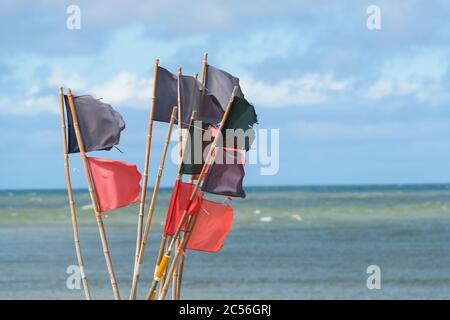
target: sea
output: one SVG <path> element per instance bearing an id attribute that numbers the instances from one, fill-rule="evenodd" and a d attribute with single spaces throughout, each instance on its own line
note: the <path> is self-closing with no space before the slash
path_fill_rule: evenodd
<path id="1" fill-rule="evenodd" d="M 219 253 L 187 251 L 181 294 L 181 299 L 450 299 L 450 184 L 424 185 L 319 186 L 259 187 L 247 188 L 247 198 L 230 200 L 234 213 L 233 226 Z M 77 264 L 66 190 L 0 190 L 0 299 L 84 299 L 84 293 L 73 273 Z M 94 214 L 86 190 L 75 190 L 75 197 L 82 250 L 86 273 L 94 299 L 113 299 Z M 130 291 L 136 240 L 137 204 L 110 212 L 103 216 L 114 267 L 122 298 L 127 299 Z M 159 194 L 138 292 L 138 299 L 144 298 L 150 284 L 171 190 L 163 188 Z"/>

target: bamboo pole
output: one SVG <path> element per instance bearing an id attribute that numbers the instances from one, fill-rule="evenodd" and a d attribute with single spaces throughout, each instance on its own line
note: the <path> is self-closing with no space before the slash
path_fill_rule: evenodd
<path id="1" fill-rule="evenodd" d="M 159 59 L 155 59 L 154 66 L 153 81 L 153 85 L 149 118 L 148 130 L 146 140 L 146 146 L 143 177 L 142 187 L 138 217 L 137 231 L 136 244 L 135 257 L 133 277 L 134 279 L 139 255 L 139 251 L 142 239 L 142 234 L 144 215 L 146 201 L 146 197 L 148 181 L 148 174 L 149 162 L 151 147 L 152 136 L 153 122 L 153 118 L 155 106 L 155 102 L 157 89 L 157 81 L 158 73 Z M 136 299 L 136 290 L 131 290 L 129 300 Z"/>
<path id="2" fill-rule="evenodd" d="M 90 300 L 92 299 L 88 281 L 84 271 L 84 265 L 79 237 L 75 203 L 74 201 L 71 181 L 69 165 L 69 160 L 67 146 L 66 126 L 64 104 L 64 97 L 63 88 L 61 87 L 59 91 L 60 99 L 61 126 L 62 132 L 62 137 L 64 157 L 64 162 L 66 182 L 69 202 L 71 214 L 71 218 L 73 233 L 74 241 L 76 252 L 77 259 L 86 300 Z"/>
<path id="3" fill-rule="evenodd" d="M 181 107 L 182 109 L 181 102 L 181 81 L 182 71 L 181 67 L 178 68 L 177 87 L 177 92 L 178 112 L 177 120 L 178 126 L 177 125 L 178 133 L 178 165 L 180 165 L 182 161 L 183 151 L 183 145 L 182 124 L 182 112 Z"/>
<path id="4" fill-rule="evenodd" d="M 155 269 L 155 273 L 150 290 L 146 297 L 147 300 L 154 300 L 156 289 L 158 282 L 164 283 L 164 273 L 159 277 L 156 276 L 156 273 L 162 260 L 168 238 L 163 232 L 159 249 L 157 257 L 157 261 Z M 189 129 L 187 131 L 184 138 L 184 142 L 182 151 L 184 157 L 184 151 L 185 153 L 189 135 Z M 181 166 L 182 168 L 182 162 L 178 162 L 178 173 L 176 179 L 178 181 L 182 179 Z M 194 110 L 192 112 L 188 128 L 190 128 L 192 123 L 196 117 L 197 112 Z"/>
<path id="5" fill-rule="evenodd" d="M 174 276 L 174 280 L 175 278 L 177 283 L 176 290 L 177 288 L 175 295 L 174 300 L 180 300 L 181 294 L 181 287 L 183 274 L 184 270 L 185 257 L 186 256 L 182 255 L 178 264 L 177 271 L 176 275 L 175 273 Z M 206 73 L 207 57 L 207 53 L 205 53 L 204 56 L 202 63 L 202 85 L 204 85 L 205 77 Z M 192 183 L 194 179 L 194 175 L 190 175 L 189 179 L 189 183 Z M 199 75 L 195 72 L 194 77 L 197 81 Z M 192 118 L 191 121 L 192 123 Z"/>
<path id="6" fill-rule="evenodd" d="M 177 88 L 178 110 L 178 146 L 179 150 L 178 159 L 178 165 L 181 166 L 183 153 L 183 147 L 182 126 L 181 93 L 181 81 L 182 71 L 181 67 L 178 68 L 177 81 Z M 177 283 L 176 279 L 178 279 L 178 270 L 176 270 L 175 273 L 172 289 L 172 294 L 174 299 L 175 299 L 177 290 L 178 283 Z M 177 245 L 179 241 L 180 240 L 176 240 Z M 182 179 L 182 177 L 179 178 Z"/>
<path id="7" fill-rule="evenodd" d="M 153 190 L 151 201 L 144 230 L 142 241 L 140 246 L 138 259 L 133 278 L 132 287 L 131 292 L 136 296 L 137 289 L 138 283 L 140 276 L 140 271 L 142 267 L 143 262 L 149 234 L 150 230 L 158 193 L 161 179 L 164 168 L 165 161 L 167 153 L 171 135 L 177 107 L 174 107 L 171 116 L 163 150 L 157 175 L 155 184 Z"/>
<path id="8" fill-rule="evenodd" d="M 95 191 L 95 187 L 93 183 L 87 158 L 85 152 L 82 138 L 80 132 L 76 113 L 73 101 L 72 91 L 69 88 L 68 95 L 69 104 L 74 126 L 76 137 L 78 144 L 80 153 L 83 163 L 84 167 L 89 190 L 89 192 L 94 209 L 97 222 L 106 263 L 113 292 L 115 300 L 120 300 L 120 294 L 115 275 L 110 254 L 109 247 L 104 226 L 103 221 L 99 207 L 98 200 Z"/>
<path id="9" fill-rule="evenodd" d="M 208 54 L 206 53 L 205 52 L 203 58 L 202 62 L 202 66 L 201 81 L 202 85 L 206 86 L 206 80 L 207 62 Z"/>

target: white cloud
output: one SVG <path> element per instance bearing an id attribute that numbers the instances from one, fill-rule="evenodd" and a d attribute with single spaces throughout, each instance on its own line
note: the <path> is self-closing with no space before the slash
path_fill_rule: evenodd
<path id="1" fill-rule="evenodd" d="M 448 59 L 449 49 L 440 47 L 432 47 L 428 48 L 415 48 L 407 50 L 391 57 L 381 64 L 379 79 L 362 91 L 362 96 L 369 99 L 379 100 L 385 97 L 392 96 L 413 95 L 419 102 L 432 104 L 441 103 L 445 103 L 449 101 L 449 96 L 446 89 L 442 84 L 446 83 L 446 76 L 449 64 Z"/>
<path id="2" fill-rule="evenodd" d="M 390 95 L 408 95 L 418 93 L 421 87 L 419 83 L 415 82 L 386 80 L 379 80 L 363 90 L 363 96 L 369 99 L 378 100 Z"/>
<path id="3" fill-rule="evenodd" d="M 86 92 L 87 87 L 78 74 L 71 74 L 71 76 L 65 77 L 66 72 L 61 69 L 57 69 L 52 72 L 47 81 L 48 85 L 55 88 L 55 94 L 51 95 L 43 94 L 39 85 L 32 85 L 30 89 L 21 96 L 17 97 L 0 97 L 0 114 L 8 114 L 22 116 L 31 116 L 42 113 L 46 113 L 59 114 L 59 101 L 57 88 L 60 86 L 73 89 L 74 93 L 83 93 L 92 94 L 98 98 L 102 98 L 107 102 L 113 104 L 120 104 L 120 106 L 135 108 L 148 108 L 152 81 L 149 79 L 141 78 L 131 73 L 125 72 L 121 72 L 108 81 L 92 87 L 90 91 Z"/>
<path id="4" fill-rule="evenodd" d="M 104 98 L 109 103 L 123 104 L 129 107 L 138 108 L 147 108 L 150 100 L 151 85 L 152 81 L 147 78 L 141 78 L 133 74 L 126 72 L 121 72 L 110 80 L 102 84 L 93 87 L 92 91 L 95 96 Z"/>
<path id="5" fill-rule="evenodd" d="M 0 114 L 8 114 L 22 116 L 33 116 L 40 113 L 50 113 L 55 114 L 59 113 L 59 106 L 57 96 L 55 92 L 55 96 L 47 95 L 39 96 L 36 94 L 31 94 L 27 95 L 22 98 L 15 99 L 7 97 L 0 97 Z"/>
<path id="6" fill-rule="evenodd" d="M 347 123 L 325 122 L 300 122 L 290 127 L 290 132 L 298 139 L 304 141 L 326 141 L 330 142 L 343 141 L 352 141 L 350 142 L 373 140 L 379 141 L 384 140 L 410 140 L 435 139 L 450 135 L 450 129 L 447 123 L 443 121 L 423 121 L 425 122 L 407 123 L 395 122 L 373 123 L 359 123 L 355 124 Z"/>
<path id="7" fill-rule="evenodd" d="M 303 105 L 319 104 L 325 102 L 333 94 L 345 92 L 351 87 L 352 81 L 349 79 L 339 80 L 335 79 L 331 73 L 327 73 L 323 75 L 314 73 L 316 74 L 308 74 L 298 78 L 286 79 L 274 84 L 267 83 L 262 81 L 256 80 L 251 77 L 241 77 L 242 89 L 250 101 L 262 107 L 293 107 Z"/>
<path id="8" fill-rule="evenodd" d="M 402 95 L 410 94 L 413 93 L 417 92 L 420 88 L 420 86 L 418 83 L 414 83 L 405 81 L 399 81 L 397 85 L 398 85 L 398 93 Z"/>
<path id="9" fill-rule="evenodd" d="M 380 99 L 392 93 L 393 89 L 391 81 L 387 81 L 381 80 L 376 82 L 367 88 L 364 93 L 364 96 L 370 99 Z"/>
<path id="10" fill-rule="evenodd" d="M 65 70 L 59 67 L 54 67 L 48 79 L 47 80 L 47 84 L 52 87 L 58 88 L 61 87 L 70 88 L 73 90 L 82 90 L 85 88 L 85 84 L 80 75 L 77 73 L 72 72 L 68 70 Z"/>

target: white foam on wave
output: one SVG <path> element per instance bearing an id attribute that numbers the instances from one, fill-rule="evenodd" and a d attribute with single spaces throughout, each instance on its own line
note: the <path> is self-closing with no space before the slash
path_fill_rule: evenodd
<path id="1" fill-rule="evenodd" d="M 266 217 L 261 217 L 260 220 L 262 222 L 270 222 L 272 221 L 272 217 L 268 216 Z"/>
<path id="2" fill-rule="evenodd" d="M 295 220 L 299 221 L 303 221 L 302 217 L 301 216 L 297 214 L 294 214 L 290 216 Z"/>
<path id="3" fill-rule="evenodd" d="M 93 204 L 89 204 L 82 206 L 82 210 L 90 210 L 94 208 Z"/>
<path id="4" fill-rule="evenodd" d="M 258 209 L 257 209 L 252 212 L 257 215 L 258 215 L 262 212 Z"/>

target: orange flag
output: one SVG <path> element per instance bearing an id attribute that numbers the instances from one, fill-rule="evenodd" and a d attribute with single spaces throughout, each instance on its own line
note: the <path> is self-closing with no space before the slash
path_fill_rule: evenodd
<path id="1" fill-rule="evenodd" d="M 203 199 L 199 210 L 197 214 L 197 220 L 191 232 L 190 238 L 186 246 L 186 249 L 196 250 L 210 252 L 217 252 L 222 248 L 224 240 L 231 228 L 233 217 L 233 210 L 231 206 Z"/>
<path id="2" fill-rule="evenodd" d="M 119 161 L 99 158 L 87 157 L 98 200 L 101 212 L 104 212 L 122 207 L 138 202 L 139 198 L 141 174 L 139 172 L 136 166 L 128 163 Z"/>

